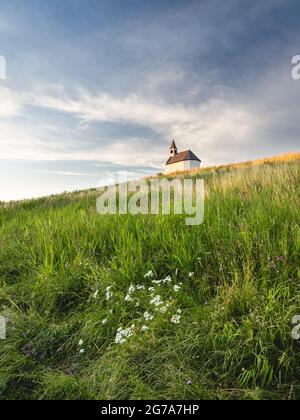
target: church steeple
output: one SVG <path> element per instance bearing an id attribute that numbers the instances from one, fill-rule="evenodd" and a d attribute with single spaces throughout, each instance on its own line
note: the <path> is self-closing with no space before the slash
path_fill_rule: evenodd
<path id="1" fill-rule="evenodd" d="M 177 154 L 177 148 L 174 140 L 173 140 L 170 146 L 170 156 L 173 157 Z"/>

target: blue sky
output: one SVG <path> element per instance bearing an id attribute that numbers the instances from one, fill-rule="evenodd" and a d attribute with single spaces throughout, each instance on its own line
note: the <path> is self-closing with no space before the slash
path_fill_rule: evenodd
<path id="1" fill-rule="evenodd" d="M 0 52 L 7 60 L 7 80 L 0 80 L 0 200 L 18 199 L 95 186 L 111 173 L 126 169 L 133 177 L 160 171 L 167 157 L 169 144 L 174 137 L 180 150 L 190 148 L 202 159 L 204 165 L 232 162 L 299 150 L 300 81 L 291 79 L 291 58 L 300 52 L 299 0 L 202 0 L 63 0 L 18 0 L 0 1 Z"/>

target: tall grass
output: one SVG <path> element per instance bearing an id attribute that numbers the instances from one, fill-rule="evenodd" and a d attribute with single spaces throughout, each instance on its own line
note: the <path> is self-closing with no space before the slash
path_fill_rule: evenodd
<path id="1" fill-rule="evenodd" d="M 191 175 L 204 177 L 206 184 L 206 211 L 204 225 L 186 227 L 183 216 L 99 216 L 96 212 L 96 194 L 93 190 L 0 206 L 0 313 L 9 319 L 6 341 L 0 341 L 0 394 L 2 399 L 147 399 L 203 398 L 208 399 L 296 399 L 300 397 L 300 343 L 291 339 L 291 318 L 300 312 L 299 272 L 299 160 L 295 159 L 235 168 L 218 168 Z M 134 334 L 122 344 L 115 343 L 117 329 L 129 327 L 135 325 Z M 150 303 L 152 292 L 170 305 L 166 312 L 158 312 Z M 133 292 L 134 301 L 124 300 L 130 285 L 146 287 Z M 171 276 L 173 281 L 159 286 L 151 281 Z M 171 319 L 178 309 L 182 310 L 179 324 L 172 323 Z M 147 322 L 142 318 L 145 311 L 152 312 L 154 319 Z M 107 301 L 107 288 L 111 286 L 113 294 Z M 149 330 L 141 332 L 142 324 L 147 324 Z M 143 277 L 151 269 L 153 277 Z M 181 284 L 177 293 L 172 286 Z M 155 286 L 154 293 L 147 289 Z"/>

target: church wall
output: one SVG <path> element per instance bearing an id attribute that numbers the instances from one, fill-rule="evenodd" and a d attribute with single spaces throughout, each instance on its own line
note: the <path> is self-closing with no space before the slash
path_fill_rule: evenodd
<path id="1" fill-rule="evenodd" d="M 184 161 L 180 162 L 174 163 L 170 165 L 166 165 L 165 170 L 165 174 L 171 173 L 179 171 L 187 171 L 191 169 L 198 168 L 200 167 L 200 162 L 198 161 Z"/>

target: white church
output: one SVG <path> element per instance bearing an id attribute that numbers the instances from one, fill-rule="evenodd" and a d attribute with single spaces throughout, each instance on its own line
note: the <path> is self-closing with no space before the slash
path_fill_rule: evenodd
<path id="1" fill-rule="evenodd" d="M 179 152 L 178 151 L 174 140 L 173 139 L 170 149 L 170 157 L 166 163 L 165 168 L 165 174 L 173 173 L 179 171 L 187 171 L 193 169 L 200 168 L 201 160 L 190 150 Z"/>

